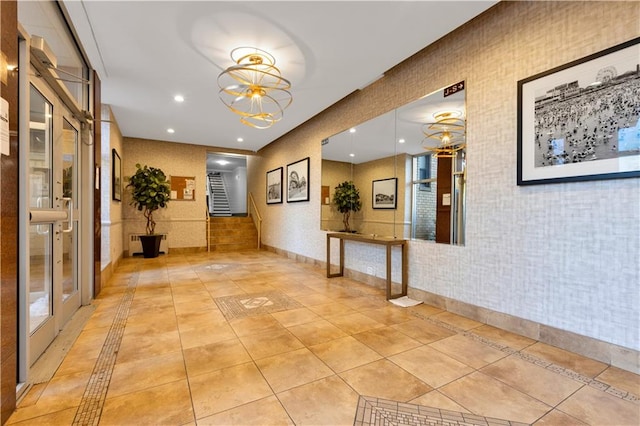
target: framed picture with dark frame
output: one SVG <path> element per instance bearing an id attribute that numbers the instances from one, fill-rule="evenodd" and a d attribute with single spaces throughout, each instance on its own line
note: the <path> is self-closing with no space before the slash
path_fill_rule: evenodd
<path id="1" fill-rule="evenodd" d="M 389 179 L 374 180 L 372 183 L 372 203 L 373 209 L 397 209 L 397 186 L 398 178 L 387 178 Z"/>
<path id="2" fill-rule="evenodd" d="M 283 167 L 279 167 L 279 168 L 266 172 L 266 204 L 278 204 L 283 202 L 282 197 L 282 189 Z"/>
<path id="3" fill-rule="evenodd" d="M 287 165 L 287 202 L 292 202 L 309 201 L 309 171 L 310 167 L 309 156 L 303 159 Z"/>
<path id="4" fill-rule="evenodd" d="M 518 94 L 517 143 L 517 185 L 526 185 L 608 179 L 640 177 L 640 37 L 519 81 L 517 85 Z"/>
<path id="5" fill-rule="evenodd" d="M 116 149 L 112 149 L 112 199 L 116 201 L 121 201 L 122 197 L 122 170 L 121 159 Z"/>

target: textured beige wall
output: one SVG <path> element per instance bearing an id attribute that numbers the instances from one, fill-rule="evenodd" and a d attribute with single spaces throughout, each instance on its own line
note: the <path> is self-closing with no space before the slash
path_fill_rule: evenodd
<path id="1" fill-rule="evenodd" d="M 409 283 L 410 287 L 636 350 L 640 349 L 640 337 L 637 332 L 640 276 L 638 269 L 640 222 L 640 179 L 630 179 L 517 187 L 516 180 L 517 81 L 634 38 L 640 36 L 640 2 L 501 2 L 487 12 L 385 73 L 384 77 L 363 90 L 355 92 L 260 151 L 258 156 L 249 162 L 250 186 L 264 215 L 264 241 L 268 246 L 324 261 L 326 238 L 320 227 L 321 140 L 454 82 L 467 81 L 468 157 L 467 218 L 466 246 L 460 247 L 421 241 L 409 242 Z M 309 156 L 311 165 L 310 202 L 265 206 L 265 172 Z M 385 256 L 375 247 L 355 244 L 348 248 L 347 268 L 363 272 L 381 263 Z"/>
<path id="2" fill-rule="evenodd" d="M 101 196 L 101 268 L 104 281 L 107 282 L 113 270 L 123 255 L 123 237 L 122 202 L 113 200 L 112 195 L 112 149 L 116 149 L 121 158 L 123 154 L 122 149 L 122 142 L 123 138 L 117 123 L 109 105 L 102 104 L 101 109 L 102 116 L 101 129 L 101 170 L 100 174 Z"/>
<path id="3" fill-rule="evenodd" d="M 123 176 L 125 184 L 136 169 L 136 163 L 162 169 L 169 179 L 172 175 L 189 177 L 194 176 L 196 181 L 195 201 L 185 201 L 171 200 L 166 209 L 160 209 L 154 213 L 154 219 L 157 223 L 156 228 L 156 233 L 167 233 L 167 241 L 169 248 L 201 248 L 206 246 L 206 163 L 207 147 L 185 144 L 124 137 L 123 146 Z M 129 234 L 145 233 L 146 221 L 143 214 L 130 205 L 131 199 L 130 193 L 124 189 L 122 208 L 124 225 L 124 237 L 126 242 Z M 128 245 L 123 250 L 128 251 Z"/>
<path id="4" fill-rule="evenodd" d="M 112 263 L 116 262 L 123 256 L 124 246 L 122 212 L 123 210 L 122 205 L 123 201 L 115 201 L 109 193 L 110 213 L 110 224 L 109 237 L 110 245 L 109 249 L 110 259 Z M 123 138 L 119 128 L 115 122 L 115 118 L 109 108 L 110 120 L 115 124 L 110 125 L 110 135 L 111 149 L 116 149 L 122 160 L 123 150 Z M 109 169 L 109 176 L 111 179 L 112 169 Z M 109 160 L 109 164 L 111 164 L 112 159 L 110 155 Z M 109 184 L 113 181 L 109 178 Z"/>

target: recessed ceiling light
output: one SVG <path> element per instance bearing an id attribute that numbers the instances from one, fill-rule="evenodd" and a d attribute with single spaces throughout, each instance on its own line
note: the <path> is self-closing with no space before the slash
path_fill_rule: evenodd
<path id="1" fill-rule="evenodd" d="M 354 128 L 352 128 L 348 131 L 351 133 L 355 133 L 356 131 L 356 129 Z"/>
<path id="2" fill-rule="evenodd" d="M 405 139 L 402 138 L 398 140 L 398 143 L 402 144 L 405 143 Z"/>
<path id="3" fill-rule="evenodd" d="M 219 161 L 215 161 L 219 164 L 224 166 L 225 165 L 229 164 L 229 161 L 223 160 L 217 160 Z"/>
<path id="4" fill-rule="evenodd" d="M 176 132 L 175 131 L 173 128 L 168 128 L 167 130 L 167 134 L 168 133 L 172 134 Z"/>
<path id="5" fill-rule="evenodd" d="M 185 99 L 184 98 L 182 95 L 177 95 L 173 97 L 176 102 L 184 102 Z"/>
<path id="6" fill-rule="evenodd" d="M 237 137 L 237 142 L 243 142 L 243 138 L 239 137 L 238 139 Z"/>
<path id="7" fill-rule="evenodd" d="M 355 154 L 354 153 L 350 153 L 349 156 L 351 157 L 355 157 Z"/>

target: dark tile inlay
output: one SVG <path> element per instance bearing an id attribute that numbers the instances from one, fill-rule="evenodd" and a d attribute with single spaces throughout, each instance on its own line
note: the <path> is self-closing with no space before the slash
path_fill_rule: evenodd
<path id="1" fill-rule="evenodd" d="M 100 420 L 108 388 L 127 320 L 131 303 L 138 283 L 139 273 L 134 273 L 129 281 L 128 286 L 118 306 L 117 311 L 93 370 L 74 418 L 73 425 L 97 425 Z"/>

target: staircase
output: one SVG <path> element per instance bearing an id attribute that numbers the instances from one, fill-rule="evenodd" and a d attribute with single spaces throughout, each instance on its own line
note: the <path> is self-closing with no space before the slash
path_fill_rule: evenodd
<path id="1" fill-rule="evenodd" d="M 210 195 L 210 206 L 209 211 L 212 216 L 217 217 L 227 217 L 232 216 L 230 209 L 229 202 L 224 182 L 220 173 L 218 171 L 208 174 Z"/>
<path id="2" fill-rule="evenodd" d="M 209 222 L 210 232 L 210 251 L 226 252 L 246 250 L 257 249 L 257 240 L 258 234 L 252 218 L 248 217 L 211 217 Z"/>

